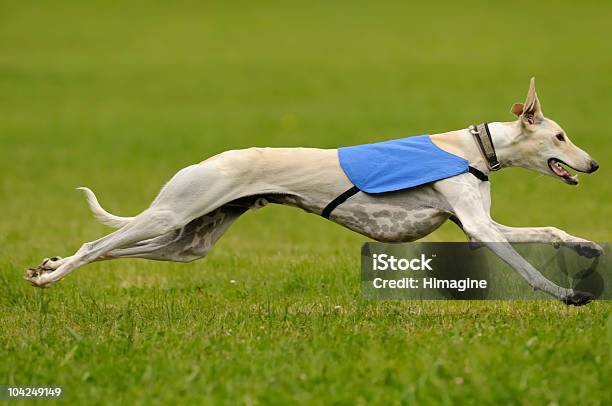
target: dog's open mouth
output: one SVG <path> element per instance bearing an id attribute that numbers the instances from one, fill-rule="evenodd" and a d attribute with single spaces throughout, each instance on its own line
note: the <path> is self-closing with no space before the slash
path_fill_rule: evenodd
<path id="1" fill-rule="evenodd" d="M 574 185 L 578 184 L 578 179 L 577 175 L 572 175 L 569 171 L 565 169 L 563 165 L 567 166 L 568 168 L 572 168 L 565 163 L 555 158 L 548 159 L 548 165 L 551 170 L 554 174 L 562 179 L 566 184 Z"/>

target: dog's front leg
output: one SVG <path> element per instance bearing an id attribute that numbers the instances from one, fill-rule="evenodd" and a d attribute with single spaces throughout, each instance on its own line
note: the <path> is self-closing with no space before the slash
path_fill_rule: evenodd
<path id="1" fill-rule="evenodd" d="M 511 227 L 503 225 L 493 221 L 495 225 L 504 236 L 508 242 L 536 242 L 552 244 L 558 247 L 562 245 L 574 250 L 580 255 L 590 258 L 598 256 L 603 254 L 603 249 L 597 244 L 588 240 L 573 236 L 560 229 L 553 227 Z M 482 182 L 478 186 L 484 209 L 490 219 L 491 196 L 490 198 L 490 182 Z"/>
<path id="2" fill-rule="evenodd" d="M 573 249 L 580 255 L 590 258 L 596 257 L 603 254 L 603 249 L 597 243 L 570 235 L 564 231 L 554 227 L 511 227 L 496 223 L 494 224 L 509 242 L 525 242 L 548 243 L 557 246 L 564 246 Z"/>
<path id="3" fill-rule="evenodd" d="M 582 302 L 590 299 L 582 298 L 583 294 L 559 286 L 547 279 L 527 261 L 517 253 L 494 224 L 486 219 L 475 219 L 470 216 L 467 219 L 464 215 L 457 213 L 469 238 L 485 245 L 520 274 L 534 289 L 543 291 L 551 295 L 568 303 L 577 304 L 583 304 Z"/>
<path id="4" fill-rule="evenodd" d="M 471 240 L 485 245 L 505 262 L 518 272 L 534 289 L 543 291 L 569 304 L 580 305 L 588 303 L 594 297 L 590 294 L 560 287 L 546 278 L 526 260 L 517 253 L 489 216 L 482 201 L 477 181 L 464 176 L 436 183 L 436 189 L 442 193 L 460 222 L 465 233 Z"/>

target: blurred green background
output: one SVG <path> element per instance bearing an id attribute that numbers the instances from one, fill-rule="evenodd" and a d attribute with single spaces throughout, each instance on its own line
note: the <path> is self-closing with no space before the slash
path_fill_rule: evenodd
<path id="1" fill-rule="evenodd" d="M 205 260 L 185 265 L 128 260 L 91 264 L 48 291 L 36 291 L 20 280 L 24 268 L 52 255 L 65 256 L 109 230 L 93 221 L 76 186 L 91 186 L 107 211 L 132 216 L 148 206 L 162 184 L 180 168 L 225 150 L 253 146 L 307 146 L 328 148 L 462 128 L 480 121 L 511 121 L 510 105 L 525 98 L 529 77 L 536 76 L 544 113 L 560 123 L 575 143 L 593 155 L 602 167 L 594 176 L 582 176 L 579 188 L 517 168 L 492 176 L 494 218 L 508 225 L 553 225 L 590 240 L 610 241 L 612 153 L 609 114 L 612 109 L 610 2 L 356 2 L 76 2 L 0 1 L 0 356 L 0 384 L 64 384 L 69 400 L 84 402 L 189 402 L 266 403 L 439 402 L 552 404 L 589 399 L 604 404 L 611 369 L 609 303 L 595 303 L 584 309 L 567 309 L 555 303 L 456 303 L 366 302 L 359 299 L 359 247 L 364 238 L 315 216 L 285 207 L 271 207 L 242 217 Z M 427 238 L 434 241 L 463 240 L 461 232 L 450 223 Z"/>

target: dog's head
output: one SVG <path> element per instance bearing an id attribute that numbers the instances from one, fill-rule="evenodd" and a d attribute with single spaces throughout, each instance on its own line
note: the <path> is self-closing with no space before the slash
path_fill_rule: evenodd
<path id="1" fill-rule="evenodd" d="M 515 103 L 512 107 L 512 112 L 518 117 L 517 126 L 521 129 L 520 134 L 511 141 L 513 154 L 510 158 L 513 166 L 518 166 L 556 177 L 571 185 L 578 184 L 577 176 L 571 175 L 564 165 L 580 172 L 591 173 L 598 169 L 598 164 L 590 155 L 572 143 L 565 131 L 553 120 L 544 117 L 535 87 L 535 79 L 532 78 L 525 103 Z"/>

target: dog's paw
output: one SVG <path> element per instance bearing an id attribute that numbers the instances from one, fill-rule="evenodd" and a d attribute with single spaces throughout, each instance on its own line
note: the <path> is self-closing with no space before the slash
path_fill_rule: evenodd
<path id="1" fill-rule="evenodd" d="M 50 287 L 52 283 L 49 278 L 48 275 L 53 272 L 53 270 L 45 269 L 40 265 L 35 268 L 30 268 L 25 271 L 24 279 L 28 281 L 32 286 L 41 288 Z"/>
<path id="2" fill-rule="evenodd" d="M 589 241 L 579 241 L 577 242 L 571 242 L 567 244 L 568 247 L 573 249 L 580 255 L 587 258 L 594 258 L 602 255 L 604 252 L 603 248 L 596 243 Z"/>
<path id="3" fill-rule="evenodd" d="M 595 299 L 594 295 L 588 292 L 578 291 L 574 290 L 572 294 L 565 297 L 561 300 L 567 305 L 580 306 L 585 305 L 589 303 Z"/>

